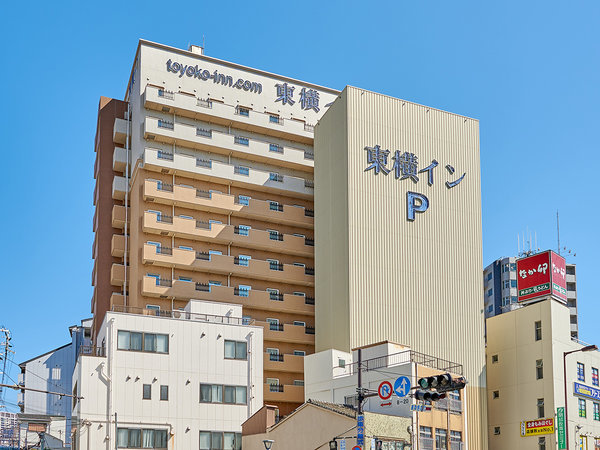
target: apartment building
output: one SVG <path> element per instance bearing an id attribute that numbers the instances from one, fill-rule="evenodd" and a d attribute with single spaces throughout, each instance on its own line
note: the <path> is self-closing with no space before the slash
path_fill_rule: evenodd
<path id="1" fill-rule="evenodd" d="M 489 430 L 489 449 L 507 449 L 524 450 L 571 449 L 590 450 L 600 447 L 600 384 L 599 380 L 600 354 L 595 348 L 573 338 L 569 324 L 570 308 L 561 302 L 551 299 L 546 299 L 487 319 L 487 382 Z"/>
<path id="2" fill-rule="evenodd" d="M 303 356 L 314 351 L 314 309 L 315 301 L 314 278 L 313 147 L 314 125 L 337 96 L 337 91 L 208 57 L 196 45 L 186 51 L 141 40 L 138 45 L 124 101 L 100 98 L 96 140 L 94 243 L 93 294 L 91 308 L 94 315 L 94 335 L 97 345 L 99 328 L 107 311 L 120 307 L 137 307 L 157 312 L 179 310 L 191 299 L 241 304 L 245 321 L 264 327 L 264 398 L 286 415 L 303 402 Z"/>
<path id="3" fill-rule="evenodd" d="M 518 302 L 516 257 L 504 257 L 496 260 L 487 266 L 483 272 L 485 318 L 487 319 L 506 312 L 511 311 L 521 306 Z M 566 277 L 567 303 L 570 313 L 569 319 L 571 334 L 572 338 L 578 338 L 577 294 L 576 279 L 576 265 L 567 263 L 566 266 Z"/>
<path id="4" fill-rule="evenodd" d="M 384 399 L 378 395 L 369 397 L 364 401 L 363 410 L 372 413 L 405 418 L 413 430 L 419 430 L 407 444 L 412 444 L 414 449 L 423 450 L 439 449 L 462 450 L 468 448 L 466 441 L 464 408 L 465 402 L 465 390 L 448 392 L 446 398 L 433 402 L 420 402 L 407 395 L 401 398 L 389 390 Z M 456 377 L 463 375 L 463 368 L 461 364 L 445 360 L 432 355 L 423 354 L 412 350 L 406 346 L 390 342 L 381 342 L 360 348 L 362 373 L 361 378 L 362 387 L 373 393 L 378 392 L 383 383 L 389 383 L 390 390 L 399 377 L 407 377 L 410 381 L 411 386 L 416 386 L 419 378 L 449 373 Z M 358 385 L 358 348 L 349 353 L 333 349 L 316 353 L 305 358 L 305 375 L 306 379 L 305 396 L 306 401 L 319 401 L 347 405 L 357 410 L 358 402 L 356 390 Z"/>

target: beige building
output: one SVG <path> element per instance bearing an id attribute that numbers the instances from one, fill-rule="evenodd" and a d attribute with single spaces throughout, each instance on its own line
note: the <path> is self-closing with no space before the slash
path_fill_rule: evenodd
<path id="1" fill-rule="evenodd" d="M 600 447 L 600 388 L 599 383 L 600 353 L 596 351 L 580 351 L 587 345 L 571 337 L 569 306 L 548 299 L 487 319 L 487 378 L 489 433 L 489 448 L 493 450 L 513 449 L 518 450 L 541 450 L 558 449 L 557 408 L 565 407 L 564 374 L 563 357 L 565 352 L 574 352 L 566 356 L 567 409 L 569 436 L 568 449 L 591 450 Z M 539 421 L 541 419 L 554 419 L 555 431 L 545 434 L 521 436 L 523 423 Z"/>
<path id="2" fill-rule="evenodd" d="M 343 405 L 313 400 L 309 400 L 289 416 L 278 422 L 275 419 L 274 407 L 266 405 L 242 425 L 242 449 L 247 450 L 265 450 L 264 440 L 273 440 L 271 450 L 311 450 L 330 449 L 329 443 L 335 438 L 338 449 L 351 450 L 356 444 L 356 431 L 357 419 L 355 410 Z M 371 441 L 381 441 L 382 450 L 405 450 L 410 442 L 410 419 L 366 412 L 364 416 L 365 438 L 365 448 L 371 448 Z"/>
<path id="3" fill-rule="evenodd" d="M 339 93 L 333 90 L 208 57 L 197 46 L 185 51 L 141 40 L 138 46 L 124 101 L 105 98 L 100 99 L 96 140 L 94 242 L 92 283 L 95 287 L 91 303 L 95 339 L 107 310 L 143 307 L 158 314 L 183 308 L 190 299 L 208 300 L 242 305 L 245 320 L 264 327 L 264 400 L 278 406 L 281 414 L 287 414 L 303 402 L 303 356 L 314 352 L 314 284 L 313 143 L 314 125 Z"/>
<path id="4" fill-rule="evenodd" d="M 487 449 L 484 331 L 484 318 L 481 303 L 482 282 L 481 278 L 482 254 L 479 144 L 478 122 L 472 119 L 348 86 L 317 125 L 315 136 L 315 206 L 317 297 L 329 300 L 316 303 L 317 352 L 333 348 L 345 351 L 374 342 L 389 340 L 404 343 L 416 351 L 463 363 L 468 383 L 466 391 L 467 430 L 465 440 L 469 449 Z"/>

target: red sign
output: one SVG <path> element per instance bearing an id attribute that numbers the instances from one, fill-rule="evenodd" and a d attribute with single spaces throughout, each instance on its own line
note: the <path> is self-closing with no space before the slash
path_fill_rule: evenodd
<path id="1" fill-rule="evenodd" d="M 517 277 L 518 301 L 521 302 L 542 297 L 547 297 L 552 295 L 561 300 L 566 302 L 566 263 L 565 259 L 551 251 L 540 253 L 523 258 L 517 261 Z"/>
<path id="2" fill-rule="evenodd" d="M 393 392 L 391 383 L 387 381 L 383 381 L 379 386 L 378 391 L 379 396 L 382 400 L 386 400 L 390 398 L 391 397 Z"/>

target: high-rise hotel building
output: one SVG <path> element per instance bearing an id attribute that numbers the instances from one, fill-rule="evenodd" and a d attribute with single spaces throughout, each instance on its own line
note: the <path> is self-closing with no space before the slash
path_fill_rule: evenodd
<path id="1" fill-rule="evenodd" d="M 94 316 L 93 335 L 95 339 L 107 310 L 174 316 L 192 299 L 241 304 L 246 321 L 264 326 L 264 402 L 277 405 L 281 414 L 287 414 L 303 402 L 303 356 L 315 352 L 315 318 L 314 236 L 313 127 L 339 93 L 326 88 L 207 57 L 199 46 L 186 51 L 140 40 L 124 100 L 100 99 L 95 146 L 96 155 L 94 203 L 95 207 L 92 282 L 94 289 L 91 306 Z"/>

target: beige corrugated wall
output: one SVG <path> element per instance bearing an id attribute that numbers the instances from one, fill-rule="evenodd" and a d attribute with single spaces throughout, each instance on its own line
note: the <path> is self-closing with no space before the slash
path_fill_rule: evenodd
<path id="1" fill-rule="evenodd" d="M 484 320 L 482 306 L 482 237 L 478 121 L 356 88 L 347 87 L 321 120 L 315 134 L 316 338 L 316 351 L 332 348 L 343 350 L 387 339 L 409 345 L 415 350 L 462 363 L 469 381 L 467 396 L 469 449 L 487 449 L 485 388 Z M 420 170 L 436 159 L 439 164 L 434 170 L 434 185 L 428 186 L 426 173 L 419 173 L 419 181 L 395 179 L 393 171 L 386 175 L 363 170 L 368 166 L 365 146 L 376 146 L 390 150 L 387 168 L 392 169 L 394 150 L 413 153 L 418 157 Z M 407 190 L 423 194 L 429 198 L 429 209 L 410 223 L 406 217 Z M 447 188 L 444 182 L 456 180 L 466 172 L 463 182 L 452 188 Z M 453 175 L 445 167 L 448 163 L 456 169 Z"/>

